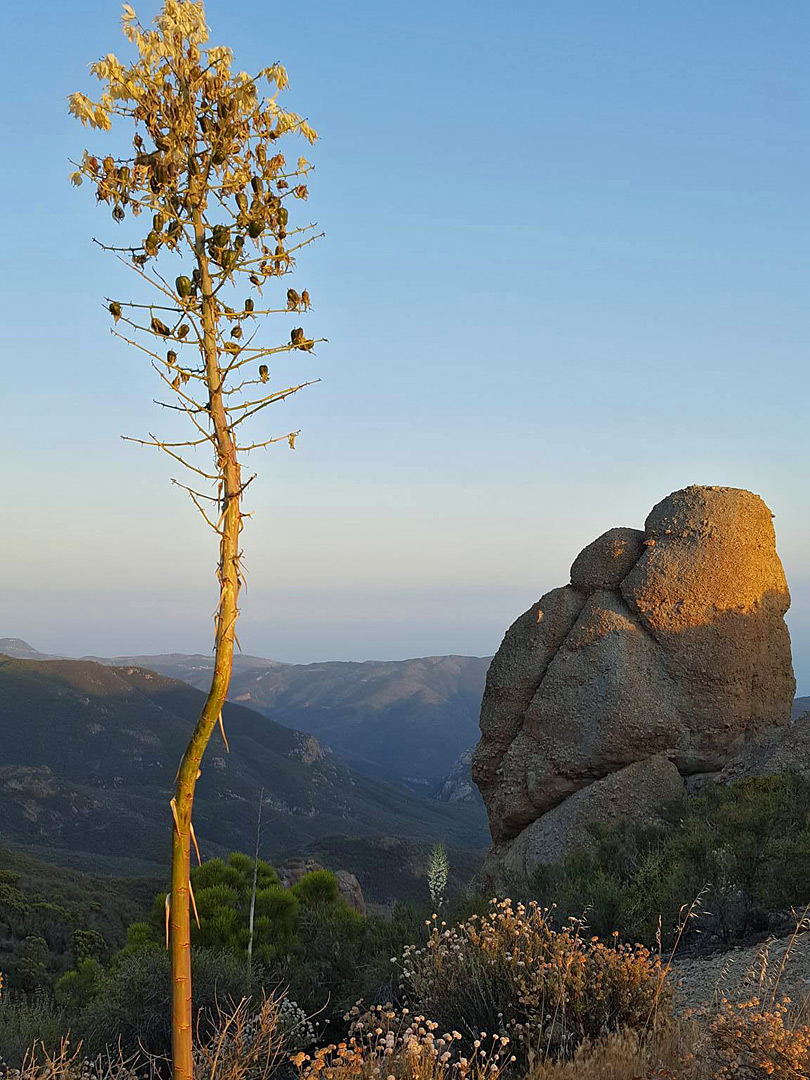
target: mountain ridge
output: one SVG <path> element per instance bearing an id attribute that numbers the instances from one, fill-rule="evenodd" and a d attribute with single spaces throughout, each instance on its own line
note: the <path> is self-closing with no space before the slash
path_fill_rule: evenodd
<path id="1" fill-rule="evenodd" d="M 112 667 L 85 660 L 32 660 L 0 656 L 0 737 L 5 748 L 0 773 L 0 815 L 2 840 L 30 850 L 50 850 L 89 861 L 110 856 L 135 873 L 167 863 L 169 852 L 169 803 L 177 764 L 203 701 L 203 693 L 181 681 L 136 666 Z M 421 840 L 445 839 L 461 848 L 482 849 L 488 840 L 483 814 L 446 806 L 397 786 L 357 773 L 323 750 L 312 736 L 278 724 L 251 709 L 230 701 L 223 712 L 230 754 L 216 733 L 206 756 L 195 803 L 195 826 L 205 858 L 252 846 L 259 791 L 265 787 L 263 853 L 268 858 L 335 834 L 359 837 L 388 833 Z"/>
<path id="2" fill-rule="evenodd" d="M 295 665 L 239 653 L 235 659 L 229 700 L 250 707 L 284 726 L 313 734 L 352 767 L 366 774 L 406 785 L 416 790 L 433 791 L 453 768 L 460 754 L 477 741 L 479 708 L 490 658 L 448 654 L 389 661 L 324 661 Z M 173 653 L 106 658 L 93 656 L 80 658 L 110 667 L 139 666 L 186 682 L 199 689 L 207 689 L 214 659 L 200 654 Z M 0 651 L 28 659 L 46 658 L 20 639 L 0 639 Z"/>

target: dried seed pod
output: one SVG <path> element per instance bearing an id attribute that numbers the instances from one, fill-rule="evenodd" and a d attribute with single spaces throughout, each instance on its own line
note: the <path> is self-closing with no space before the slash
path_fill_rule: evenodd
<path id="1" fill-rule="evenodd" d="M 297 309 L 300 303 L 301 298 L 295 289 L 291 288 L 287 290 L 287 309 L 292 311 Z"/>
<path id="2" fill-rule="evenodd" d="M 253 312 L 254 308 L 254 302 L 252 298 L 246 298 L 244 305 L 244 310 L 247 312 Z"/>
<path id="3" fill-rule="evenodd" d="M 185 339 L 189 332 L 190 328 L 188 324 L 184 323 L 179 326 L 177 333 L 177 337 L 181 339 Z"/>
<path id="4" fill-rule="evenodd" d="M 121 318 L 122 314 L 122 309 L 120 303 L 114 301 L 110 303 L 108 309 L 110 313 L 113 317 L 116 322 Z"/>
<path id="5" fill-rule="evenodd" d="M 177 355 L 176 351 L 172 350 L 168 350 L 166 358 L 169 365 L 174 365 L 177 360 Z"/>
<path id="6" fill-rule="evenodd" d="M 233 338 L 237 339 L 241 339 L 243 335 L 243 331 L 241 325 L 236 325 L 231 329 L 230 333 Z"/>
<path id="7" fill-rule="evenodd" d="M 301 301 L 305 309 L 309 310 L 311 306 L 310 295 L 306 289 L 301 292 Z"/>
<path id="8" fill-rule="evenodd" d="M 299 346 L 304 339 L 304 332 L 302 327 L 292 329 L 290 338 L 292 346 Z"/>
<path id="9" fill-rule="evenodd" d="M 269 374 L 268 368 L 266 364 L 261 364 L 259 367 L 259 375 L 262 382 L 264 383 L 268 382 Z"/>
<path id="10" fill-rule="evenodd" d="M 263 231 L 263 227 L 262 223 L 254 219 L 249 222 L 248 229 L 248 235 L 254 239 L 260 237 Z"/>
<path id="11" fill-rule="evenodd" d="M 170 330 L 158 317 L 153 316 L 151 320 L 151 327 L 152 331 L 162 336 L 166 337 L 170 336 Z"/>
<path id="12" fill-rule="evenodd" d="M 243 192 L 239 192 L 236 196 L 236 203 L 239 210 L 243 213 L 247 212 L 248 206 L 248 201 L 247 197 Z"/>
<path id="13" fill-rule="evenodd" d="M 116 204 L 112 211 L 112 215 L 113 219 L 117 222 L 121 222 L 125 217 L 125 213 L 124 209 L 120 205 Z"/>
<path id="14" fill-rule="evenodd" d="M 263 180 L 257 176 L 253 176 L 251 179 L 251 185 L 254 192 L 258 194 L 263 191 Z"/>
<path id="15" fill-rule="evenodd" d="M 164 217 L 162 213 L 156 213 L 153 217 L 153 230 L 158 233 L 162 231 L 165 221 Z"/>
<path id="16" fill-rule="evenodd" d="M 238 263 L 239 253 L 235 248 L 229 248 L 222 252 L 221 264 L 224 270 L 228 272 L 234 269 Z"/>

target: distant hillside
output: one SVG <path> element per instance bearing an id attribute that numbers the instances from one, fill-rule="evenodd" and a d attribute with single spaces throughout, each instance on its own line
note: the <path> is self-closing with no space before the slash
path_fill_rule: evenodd
<path id="1" fill-rule="evenodd" d="M 0 653 L 18 659 L 34 659 L 38 660 L 55 659 L 59 659 L 63 657 L 42 653 L 35 649 L 30 644 L 19 638 L 9 638 L 0 638 Z"/>
<path id="2" fill-rule="evenodd" d="M 435 789 L 457 762 L 459 755 L 478 741 L 480 704 L 490 657 L 440 656 L 397 661 L 331 662 L 293 666 L 243 654 L 236 658 L 230 700 L 243 703 L 287 727 L 314 734 L 321 742 L 335 750 L 350 766 L 369 775 L 405 783 L 426 792 Z M 211 656 L 169 654 L 88 659 L 107 665 L 144 667 L 206 690 L 212 666 Z M 43 658 L 24 642 L 12 638 L 14 645 L 5 649 L 0 638 L 0 651 L 31 659 Z"/>
<path id="3" fill-rule="evenodd" d="M 184 744 L 202 706 L 203 693 L 185 683 L 133 666 L 109 667 L 88 661 L 62 660 L 35 661 L 0 657 L 0 840 L 86 867 L 103 866 L 131 872 L 147 871 L 168 861 L 171 788 Z M 217 733 L 206 756 L 195 806 L 195 825 L 204 857 L 251 846 L 259 789 L 265 787 L 263 854 L 269 859 L 328 835 L 371 836 L 383 833 L 417 839 L 440 839 L 462 848 L 483 848 L 489 842 L 484 816 L 477 808 L 448 806 L 353 771 L 322 752 L 315 739 L 282 726 L 250 709 L 230 703 L 223 713 L 232 752 L 227 754 Z"/>

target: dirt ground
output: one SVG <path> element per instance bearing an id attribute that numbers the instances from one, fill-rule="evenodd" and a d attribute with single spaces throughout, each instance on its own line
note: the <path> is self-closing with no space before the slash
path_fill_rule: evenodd
<path id="1" fill-rule="evenodd" d="M 790 937 L 778 938 L 756 945 L 736 948 L 704 958 L 677 959 L 672 968 L 677 987 L 677 1005 L 679 1010 L 703 1010 L 715 1004 L 724 996 L 735 1002 L 756 997 L 765 1002 L 781 1001 L 787 996 L 795 1006 L 802 1006 L 810 1011 L 810 932 L 806 931 Z"/>

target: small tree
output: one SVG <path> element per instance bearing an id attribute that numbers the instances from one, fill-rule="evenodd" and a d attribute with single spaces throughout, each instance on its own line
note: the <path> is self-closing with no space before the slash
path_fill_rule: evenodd
<path id="1" fill-rule="evenodd" d="M 309 311 L 309 292 L 288 287 L 283 303 L 262 305 L 263 290 L 294 270 L 296 252 L 315 239 L 314 225 L 292 226 L 289 201 L 308 197 L 304 180 L 311 167 L 302 156 L 294 167 L 277 148 L 278 139 L 296 132 L 312 143 L 317 135 L 302 118 L 279 107 L 275 96 L 288 85 L 285 69 L 276 63 L 253 76 L 232 70 L 232 53 L 225 47 L 207 47 L 208 30 L 201 0 L 166 0 L 152 30 L 143 28 L 129 4 L 123 6 L 123 30 L 138 56 L 129 66 L 110 54 L 90 67 L 105 87 L 96 101 L 79 92 L 68 99 L 71 113 L 86 125 L 107 131 L 115 115 L 134 125 L 133 153 L 125 157 L 83 155 L 71 178 L 76 185 L 88 179 L 116 222 L 145 215 L 148 221 L 129 245 L 104 245 L 159 295 L 148 303 L 106 298 L 115 334 L 145 355 L 173 399 L 164 405 L 193 425 L 191 438 L 132 440 L 161 450 L 196 477 L 194 486 L 182 484 L 205 521 L 217 535 L 219 600 L 215 616 L 215 662 L 210 691 L 179 767 L 172 810 L 174 820 L 170 920 L 171 929 L 173 1062 L 176 1080 L 192 1077 L 192 1029 L 189 882 L 193 798 L 204 750 L 220 718 L 230 683 L 242 578 L 240 538 L 243 523 L 244 467 L 245 453 L 284 440 L 293 449 L 297 432 L 246 439 L 243 425 L 272 403 L 284 401 L 309 382 L 271 388 L 267 358 L 295 350 L 311 351 L 315 343 L 298 325 L 284 344 L 266 345 L 258 337 L 261 314 Z M 260 97 L 260 82 L 271 84 L 273 97 Z"/>

